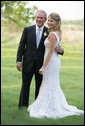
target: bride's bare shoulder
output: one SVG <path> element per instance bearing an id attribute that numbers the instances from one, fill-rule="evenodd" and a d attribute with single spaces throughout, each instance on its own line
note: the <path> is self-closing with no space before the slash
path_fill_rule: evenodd
<path id="1" fill-rule="evenodd" d="M 50 32 L 48 38 L 51 39 L 55 39 L 55 34 L 52 32 Z"/>

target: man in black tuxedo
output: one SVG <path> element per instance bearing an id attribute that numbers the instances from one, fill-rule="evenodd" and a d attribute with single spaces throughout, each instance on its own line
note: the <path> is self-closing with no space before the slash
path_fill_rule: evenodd
<path id="1" fill-rule="evenodd" d="M 40 86 L 42 81 L 42 75 L 39 74 L 39 70 L 41 67 L 43 63 L 45 49 L 44 44 L 44 42 L 47 36 L 48 32 L 47 33 L 48 29 L 48 28 L 44 26 L 45 21 L 46 23 L 47 16 L 46 12 L 42 10 L 39 10 L 36 15 L 36 25 L 31 26 L 27 27 L 24 28 L 20 42 L 17 53 L 17 58 L 16 62 L 17 60 L 16 66 L 19 71 L 22 71 L 22 86 L 19 100 L 19 104 L 18 106 L 19 108 L 26 107 L 29 105 L 29 99 L 30 85 L 33 75 L 35 75 L 35 84 L 36 82 L 35 89 L 35 99 L 37 98 L 39 91 Z M 37 32 L 38 34 L 37 30 L 39 29 L 40 31 L 38 35 L 38 40 L 40 37 L 40 39 L 37 43 Z"/>

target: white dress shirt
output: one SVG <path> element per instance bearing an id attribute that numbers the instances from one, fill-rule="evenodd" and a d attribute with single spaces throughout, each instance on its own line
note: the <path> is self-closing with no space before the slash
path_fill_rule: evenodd
<path id="1" fill-rule="evenodd" d="M 42 36 L 43 30 L 44 26 L 40 27 L 40 39 Z M 36 24 L 36 35 L 37 33 L 37 29 L 39 29 L 39 28 Z"/>

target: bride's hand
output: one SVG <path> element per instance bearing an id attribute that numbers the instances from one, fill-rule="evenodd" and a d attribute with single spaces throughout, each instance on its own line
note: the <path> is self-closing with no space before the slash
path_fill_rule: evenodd
<path id="1" fill-rule="evenodd" d="M 43 74 L 44 68 L 42 66 L 39 70 L 39 72 L 42 76 Z"/>

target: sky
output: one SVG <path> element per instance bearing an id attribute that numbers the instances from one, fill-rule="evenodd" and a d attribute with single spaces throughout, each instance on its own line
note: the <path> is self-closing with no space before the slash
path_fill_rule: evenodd
<path id="1" fill-rule="evenodd" d="M 28 1 L 29 4 L 27 5 L 31 7 L 35 5 L 36 6 L 37 6 L 39 10 L 43 10 L 47 12 L 47 16 L 48 15 L 53 12 L 55 12 L 59 14 L 62 20 L 78 20 L 84 18 L 84 1 Z"/>

